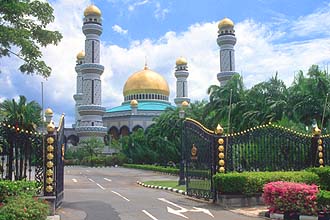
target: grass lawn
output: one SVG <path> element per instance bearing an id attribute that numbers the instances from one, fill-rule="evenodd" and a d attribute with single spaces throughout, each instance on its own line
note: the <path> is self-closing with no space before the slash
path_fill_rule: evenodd
<path id="1" fill-rule="evenodd" d="M 148 185 L 153 185 L 157 186 L 170 187 L 181 190 L 186 191 L 186 186 L 184 185 L 178 186 L 178 181 L 145 181 L 144 183 Z"/>

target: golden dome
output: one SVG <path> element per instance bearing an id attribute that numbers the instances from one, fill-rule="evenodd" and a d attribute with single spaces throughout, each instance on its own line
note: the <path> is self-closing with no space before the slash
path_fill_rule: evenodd
<path id="1" fill-rule="evenodd" d="M 132 100 L 131 100 L 130 104 L 133 108 L 134 107 L 138 106 L 138 101 L 134 99 Z"/>
<path id="2" fill-rule="evenodd" d="M 187 60 L 183 57 L 182 56 L 180 57 L 176 60 L 176 65 L 186 65 L 187 64 Z"/>
<path id="3" fill-rule="evenodd" d="M 48 115 L 52 115 L 53 113 L 52 109 L 48 108 L 45 110 L 45 114 Z"/>
<path id="4" fill-rule="evenodd" d="M 84 51 L 80 51 L 77 55 L 76 57 L 78 60 L 83 59 L 84 59 L 85 55 L 85 52 Z"/>
<path id="5" fill-rule="evenodd" d="M 183 101 L 181 104 L 182 107 L 186 107 L 190 104 L 186 101 Z"/>
<path id="6" fill-rule="evenodd" d="M 88 6 L 85 10 L 84 12 L 84 16 L 92 15 L 101 16 L 101 12 L 99 8 L 92 4 L 93 5 Z"/>
<path id="7" fill-rule="evenodd" d="M 169 96 L 169 87 L 167 81 L 159 74 L 151 70 L 146 66 L 144 66 L 146 67 L 142 70 L 135 73 L 129 77 L 124 86 L 123 92 L 124 96 L 140 93 L 154 93 Z"/>
<path id="8" fill-rule="evenodd" d="M 225 18 L 221 20 L 218 24 L 218 28 L 220 29 L 224 27 L 234 27 L 234 25 L 233 21 L 228 18 Z"/>

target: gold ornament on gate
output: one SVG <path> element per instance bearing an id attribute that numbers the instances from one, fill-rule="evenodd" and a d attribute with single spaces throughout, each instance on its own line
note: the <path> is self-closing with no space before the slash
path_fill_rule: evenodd
<path id="1" fill-rule="evenodd" d="M 48 193 L 53 192 L 53 187 L 50 185 L 49 184 L 46 188 L 46 190 Z"/>
<path id="2" fill-rule="evenodd" d="M 224 157 L 224 153 L 219 153 L 219 155 L 218 155 L 220 159 L 223 159 Z"/>
<path id="3" fill-rule="evenodd" d="M 49 152 L 53 152 L 54 150 L 54 149 L 53 145 L 48 145 L 47 148 L 48 153 Z"/>
<path id="4" fill-rule="evenodd" d="M 53 182 L 53 178 L 49 177 L 46 179 L 46 183 L 48 184 L 52 184 Z"/>
<path id="5" fill-rule="evenodd" d="M 47 169 L 46 174 L 48 176 L 52 176 L 53 174 L 53 170 L 51 169 Z"/>
<path id="6" fill-rule="evenodd" d="M 218 148 L 219 151 L 222 152 L 224 151 L 224 146 L 222 145 L 221 144 Z"/>
<path id="7" fill-rule="evenodd" d="M 222 134 L 224 130 L 221 126 L 222 125 L 218 124 L 215 131 L 216 134 Z"/>
<path id="8" fill-rule="evenodd" d="M 218 142 L 220 145 L 224 144 L 224 139 L 223 138 L 219 138 L 218 141 Z"/>
<path id="9" fill-rule="evenodd" d="M 219 170 L 222 174 L 223 173 L 225 172 L 225 168 L 224 167 L 220 167 Z"/>
<path id="10" fill-rule="evenodd" d="M 224 166 L 225 162 L 224 160 L 219 160 L 219 164 L 220 166 Z"/>
<path id="11" fill-rule="evenodd" d="M 47 159 L 50 160 L 51 160 L 55 157 L 54 156 L 52 153 L 48 153 L 47 155 Z"/>
<path id="12" fill-rule="evenodd" d="M 193 160 L 197 160 L 198 149 L 197 148 L 194 143 L 191 149 L 191 159 Z"/>
<path id="13" fill-rule="evenodd" d="M 319 159 L 319 163 L 321 166 L 324 162 L 323 159 Z"/>
<path id="14" fill-rule="evenodd" d="M 318 143 L 320 146 L 323 142 L 322 141 L 322 139 L 318 139 Z"/>
<path id="15" fill-rule="evenodd" d="M 318 156 L 319 154 L 319 158 L 322 158 L 323 157 L 323 153 L 321 152 L 319 152 Z"/>
<path id="16" fill-rule="evenodd" d="M 52 133 L 55 131 L 55 125 L 54 124 L 50 122 L 47 126 L 47 132 Z"/>
<path id="17" fill-rule="evenodd" d="M 323 148 L 320 144 L 318 147 L 319 152 L 320 151 L 324 150 L 323 149 Z"/>
<path id="18" fill-rule="evenodd" d="M 53 144 L 54 142 L 54 138 L 52 137 L 48 137 L 47 140 L 48 145 L 49 144 Z"/>
<path id="19" fill-rule="evenodd" d="M 46 165 L 47 165 L 47 168 L 53 168 L 54 165 L 52 161 L 48 161 Z"/>

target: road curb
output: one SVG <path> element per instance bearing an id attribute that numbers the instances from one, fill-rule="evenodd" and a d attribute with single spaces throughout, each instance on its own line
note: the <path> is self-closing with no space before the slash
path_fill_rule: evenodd
<path id="1" fill-rule="evenodd" d="M 141 185 L 141 186 L 149 188 L 153 188 L 158 189 L 165 190 L 173 192 L 184 195 L 187 195 L 185 191 L 170 187 L 159 186 L 155 185 L 148 185 L 142 182 L 138 181 L 137 180 L 137 184 Z"/>

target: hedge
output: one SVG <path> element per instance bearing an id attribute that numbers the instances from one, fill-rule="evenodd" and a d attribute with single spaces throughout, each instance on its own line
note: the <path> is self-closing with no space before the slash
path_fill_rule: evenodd
<path id="1" fill-rule="evenodd" d="M 33 196 L 37 195 L 37 193 L 36 182 L 32 181 L 17 181 L 1 180 L 0 183 L 0 203 L 3 202 L 9 198 L 9 197 L 16 196 L 23 193 Z"/>
<path id="2" fill-rule="evenodd" d="M 320 186 L 322 190 L 326 190 L 330 191 L 330 167 L 328 166 L 326 167 L 316 168 L 312 168 L 306 169 L 309 171 L 314 173 L 318 175 L 320 180 Z"/>
<path id="3" fill-rule="evenodd" d="M 130 168 L 146 170 L 148 170 L 160 172 L 172 174 L 178 175 L 179 173 L 179 169 L 171 167 L 166 167 L 153 165 L 149 165 L 133 164 L 124 164 L 123 167 Z"/>
<path id="4" fill-rule="evenodd" d="M 261 194 L 263 191 L 263 187 L 266 183 L 278 181 L 299 182 L 310 184 L 319 184 L 319 177 L 314 173 L 306 171 L 294 171 L 290 172 L 248 172 L 238 173 L 216 174 L 214 177 L 214 182 L 217 189 L 219 193 L 224 194 L 231 194 L 250 195 Z"/>
<path id="5" fill-rule="evenodd" d="M 318 206 L 321 211 L 329 213 L 330 211 L 330 191 L 320 190 L 320 191 L 317 195 L 317 200 Z"/>

